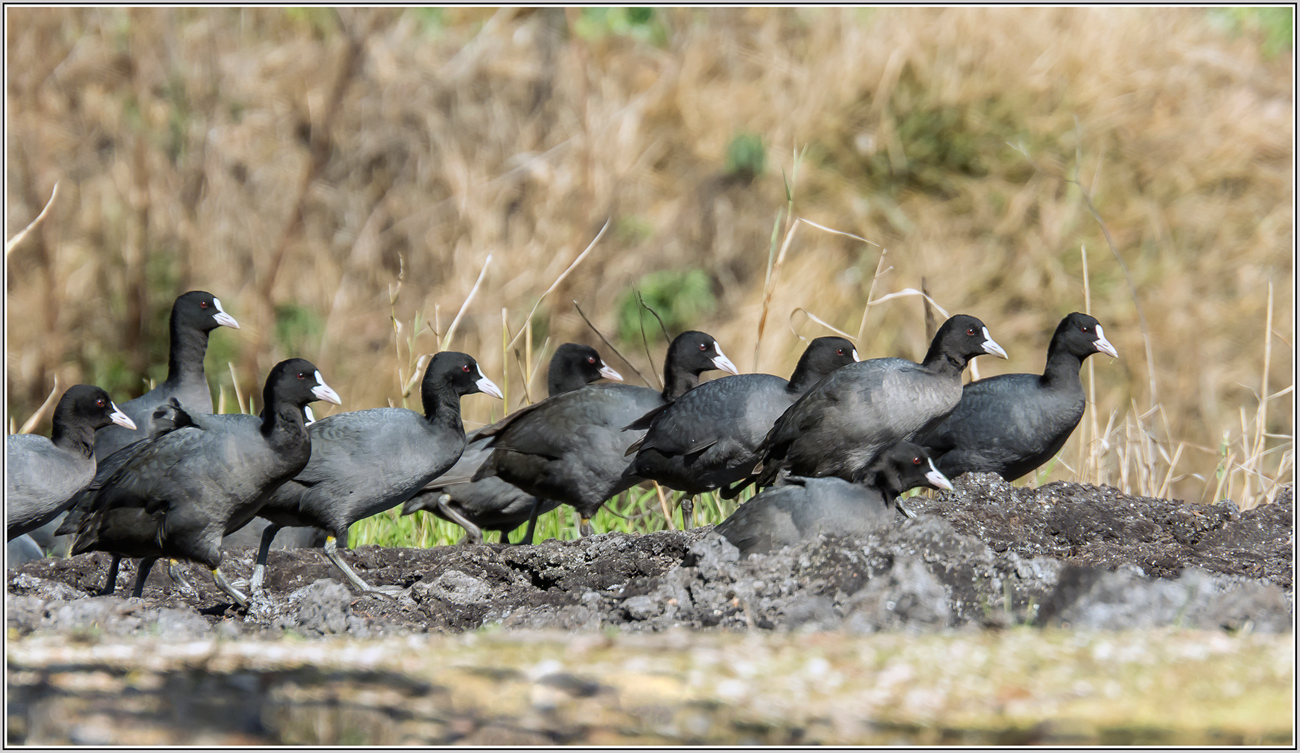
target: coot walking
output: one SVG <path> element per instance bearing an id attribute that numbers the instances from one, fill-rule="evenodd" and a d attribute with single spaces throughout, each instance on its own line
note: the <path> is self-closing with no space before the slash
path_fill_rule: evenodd
<path id="1" fill-rule="evenodd" d="M 482 543 L 484 530 L 500 530 L 504 543 L 506 534 L 526 522 L 530 524 L 521 543 L 531 543 L 537 517 L 559 506 L 558 502 L 536 497 L 496 477 L 471 481 L 475 473 L 492 452 L 487 446 L 489 441 L 481 429 L 467 436 L 466 449 L 454 466 L 404 503 L 401 515 L 409 515 L 419 510 L 426 510 L 441 518 L 459 524 L 466 532 L 464 543 Z M 558 348 L 549 362 L 547 383 L 549 396 L 570 392 L 602 377 L 621 382 L 622 376 L 606 365 L 593 347 L 566 342 Z"/>
<path id="2" fill-rule="evenodd" d="M 947 320 L 937 332 L 922 364 L 899 358 L 878 358 L 851 364 L 832 373 L 807 392 L 778 419 L 761 446 L 762 469 L 757 482 L 762 486 L 770 485 L 782 471 L 799 476 L 836 476 L 849 481 L 860 480 L 879 452 L 892 444 L 918 436 L 932 428 L 957 406 L 962 392 L 961 374 L 970 359 L 984 353 L 1006 357 L 1005 351 L 991 338 L 985 325 L 972 315 L 956 315 Z"/>
<path id="3" fill-rule="evenodd" d="M 195 424 L 147 440 L 86 502 L 87 511 L 75 531 L 72 554 L 101 550 L 132 557 L 171 557 L 197 561 L 211 568 L 216 585 L 243 607 L 248 599 L 228 583 L 220 570 L 222 536 L 248 522 L 274 490 L 301 471 L 311 455 L 310 441 L 303 425 L 303 407 L 314 400 L 341 402 L 313 364 L 303 359 L 289 359 L 273 367 L 263 389 L 264 417 L 239 414 L 189 416 Z"/>
<path id="4" fill-rule="evenodd" d="M 97 386 L 81 384 L 70 387 L 61 397 L 54 410 L 52 435 L 48 438 L 32 434 L 14 434 L 6 437 L 6 507 L 7 539 L 11 540 L 46 524 L 72 505 L 74 496 L 94 479 L 96 466 L 92 451 L 96 429 L 114 424 L 132 431 L 136 424 L 113 403 L 106 392 Z"/>
<path id="5" fill-rule="evenodd" d="M 967 472 L 995 472 L 1010 482 L 1034 470 L 1058 453 L 1084 414 L 1086 400 L 1079 373 L 1084 360 L 1096 352 L 1118 357 L 1117 351 L 1105 337 L 1100 323 L 1089 315 L 1075 312 L 1062 319 L 1049 344 L 1044 374 L 1004 374 L 966 384 L 958 407 L 921 441 L 933 456 L 939 469 L 952 478 Z"/>
<path id="6" fill-rule="evenodd" d="M 711 336 L 695 330 L 679 334 L 670 345 L 664 363 L 664 388 L 661 393 L 642 387 L 620 384 L 595 384 L 544 400 L 522 409 L 483 431 L 480 436 L 490 436 L 493 452 L 476 473 L 473 480 L 496 476 L 531 494 L 575 507 L 580 517 L 580 533 L 590 535 L 590 518 L 608 499 L 642 480 L 626 473 L 630 461 L 624 456 L 629 445 L 641 437 L 644 432 L 623 428 L 651 410 L 676 399 L 698 385 L 701 372 L 718 369 L 734 374 L 738 371 Z"/>
<path id="7" fill-rule="evenodd" d="M 336 551 L 340 538 L 346 547 L 348 528 L 355 522 L 401 504 L 456 462 L 466 446 L 460 406 L 461 396 L 479 391 L 501 399 L 500 389 L 483 375 L 476 361 L 462 352 L 439 352 L 430 359 L 420 388 L 424 414 L 401 408 L 383 408 L 341 413 L 321 419 L 310 425 L 310 461 L 291 480 L 274 490 L 257 514 L 273 523 L 264 530 L 249 590 L 260 591 L 269 547 L 279 527 L 311 525 L 326 531 L 325 554 L 356 588 L 364 592 L 392 592 L 397 587 L 374 588 L 361 579 Z"/>
<path id="8" fill-rule="evenodd" d="M 728 376 L 705 383 L 632 423 L 630 429 L 648 429 L 644 437 L 631 445 L 627 452 L 636 455 L 627 473 L 685 492 L 682 515 L 689 528 L 693 496 L 747 479 L 758 460 L 757 449 L 778 418 L 809 388 L 836 369 L 859 360 L 854 344 L 842 337 L 820 337 L 809 343 L 789 380 L 766 374 L 748 374 Z M 723 494 L 732 497 L 747 484 L 738 484 L 736 488 Z"/>

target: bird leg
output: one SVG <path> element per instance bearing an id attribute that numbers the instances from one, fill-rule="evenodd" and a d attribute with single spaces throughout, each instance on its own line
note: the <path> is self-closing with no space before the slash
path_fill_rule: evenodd
<path id="1" fill-rule="evenodd" d="M 365 593 L 370 593 L 388 596 L 393 596 L 405 590 L 397 586 L 387 586 L 377 587 L 371 586 L 361 579 L 346 562 L 342 559 L 337 550 L 337 541 L 335 535 L 328 535 L 324 548 L 325 554 L 343 574 L 355 588 Z"/>
<path id="2" fill-rule="evenodd" d="M 144 592 L 144 581 L 148 580 L 149 575 L 149 571 L 153 570 L 153 564 L 160 559 L 156 557 L 147 557 L 141 560 L 139 566 L 135 568 L 135 588 L 131 589 L 131 598 L 140 598 Z M 114 554 L 114 564 L 121 562 L 121 558 Z"/>
<path id="3" fill-rule="evenodd" d="M 212 574 L 214 581 L 220 590 L 224 592 L 232 598 L 239 607 L 247 609 L 249 605 L 248 597 L 236 589 L 229 583 L 221 572 L 219 567 L 212 569 Z"/>
<path id="4" fill-rule="evenodd" d="M 465 529 L 466 534 L 460 543 L 470 545 L 479 545 L 483 543 L 483 530 L 468 520 L 450 505 L 450 496 L 444 493 L 439 495 L 435 503 L 439 511 L 443 513 L 448 519 Z"/>
<path id="5" fill-rule="evenodd" d="M 256 594 L 262 590 L 270 547 L 275 536 L 282 527 L 279 523 L 272 523 L 262 531 L 258 553 L 252 573 L 249 580 L 248 586 L 250 593 Z"/>
<path id="6" fill-rule="evenodd" d="M 579 533 L 583 538 L 592 535 L 593 531 L 590 522 L 590 517 L 580 515 Z"/>
<path id="7" fill-rule="evenodd" d="M 180 586 L 188 594 L 196 598 L 200 596 L 199 592 L 181 573 L 178 560 L 169 558 L 168 563 L 168 573 L 172 580 Z"/>
<path id="8" fill-rule="evenodd" d="M 895 507 L 897 512 L 907 518 L 913 518 L 917 517 L 916 513 L 911 510 L 907 507 L 903 505 L 902 501 L 895 499 Z"/>
<path id="9" fill-rule="evenodd" d="M 682 517 L 683 530 L 690 530 L 693 526 L 693 512 L 695 495 L 691 494 L 684 494 L 680 502 Z"/>
<path id="10" fill-rule="evenodd" d="M 114 593 L 121 560 L 120 555 L 112 554 L 112 558 L 106 578 L 103 587 L 98 591 L 96 595 L 101 596 L 106 596 Z"/>
<path id="11" fill-rule="evenodd" d="M 534 497 L 527 528 L 524 537 L 516 544 L 525 544 L 532 545 L 536 525 L 542 500 L 540 497 Z M 507 535 L 503 532 L 503 539 Z"/>

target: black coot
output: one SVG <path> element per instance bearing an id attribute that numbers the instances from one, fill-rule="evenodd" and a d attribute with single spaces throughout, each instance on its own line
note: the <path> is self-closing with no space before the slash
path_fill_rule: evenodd
<path id="1" fill-rule="evenodd" d="M 196 425 L 176 398 L 169 398 L 167 402 L 156 407 L 147 422 L 150 426 L 150 436 L 127 445 L 102 459 L 98 463 L 93 481 L 83 490 L 74 497 L 73 503 L 55 531 L 55 535 L 65 537 L 75 534 L 83 519 L 96 500 L 98 492 L 117 471 L 133 459 L 137 453 L 149 446 L 148 440 L 177 429 Z M 121 559 L 120 555 L 113 553 L 105 582 L 98 595 L 109 595 L 114 592 Z M 145 580 L 157 557 L 148 557 L 138 567 L 133 597 L 141 597 Z"/>
<path id="2" fill-rule="evenodd" d="M 356 588 L 367 593 L 401 591 L 396 587 L 375 588 L 364 582 L 337 553 L 337 542 L 341 539 L 346 547 L 348 529 L 354 522 L 400 505 L 432 480 L 450 468 L 462 454 L 465 444 L 460 402 L 461 396 L 479 392 L 502 398 L 499 388 L 483 375 L 475 360 L 462 352 L 439 352 L 430 359 L 420 388 L 424 414 L 401 408 L 383 408 L 341 413 L 321 419 L 310 425 L 310 461 L 292 479 L 275 490 L 257 514 L 274 524 L 264 530 L 250 589 L 260 591 L 269 547 L 279 527 L 311 525 L 327 532 L 324 553 Z"/>
<path id="3" fill-rule="evenodd" d="M 1102 326 L 1091 315 L 1075 312 L 1062 319 L 1049 344 L 1044 374 L 1004 374 L 966 384 L 959 405 L 944 421 L 920 441 L 934 457 L 938 468 L 952 478 L 967 472 L 995 472 L 1010 482 L 1032 471 L 1058 453 L 1082 417 L 1086 400 L 1079 374 L 1083 361 L 1096 352 L 1118 357 L 1117 351 L 1104 336 Z"/>
<path id="4" fill-rule="evenodd" d="M 897 496 L 908 489 L 920 486 L 952 490 L 951 483 L 936 468 L 924 448 L 909 442 L 900 442 L 884 450 L 870 466 L 863 483 L 851 483 L 835 477 L 821 478 L 789 477 L 785 485 L 769 488 L 742 505 L 728 518 L 713 529 L 740 549 L 743 554 L 768 553 L 813 537 L 821 533 L 860 536 L 888 524 L 896 517 L 893 511 Z"/>
<path id="5" fill-rule="evenodd" d="M 94 451 L 96 459 L 102 459 L 132 442 L 147 438 L 152 434 L 148 421 L 154 409 L 174 397 L 184 409 L 192 413 L 210 414 L 213 408 L 210 389 L 204 373 L 204 360 L 210 332 L 221 325 L 239 329 L 237 321 L 224 311 L 218 299 L 206 291 L 190 291 L 178 297 L 174 303 L 170 318 L 170 345 L 167 379 L 140 397 L 123 403 L 122 410 L 138 426 L 135 430 L 108 426 L 96 433 Z"/>
<path id="6" fill-rule="evenodd" d="M 486 428 L 480 436 L 490 436 L 493 453 L 474 476 L 475 480 L 496 476 L 536 496 L 572 506 L 579 512 L 582 535 L 590 534 L 590 517 L 610 498 L 642 480 L 626 473 L 630 461 L 624 456 L 629 445 L 639 439 L 644 432 L 623 428 L 655 408 L 674 400 L 698 385 L 701 372 L 719 369 L 735 374 L 737 370 L 710 335 L 692 330 L 673 339 L 665 358 L 663 392 L 624 384 L 595 384 L 535 403 Z"/>
<path id="7" fill-rule="evenodd" d="M 771 484 L 782 470 L 797 476 L 835 476 L 855 482 L 885 447 L 921 435 L 936 425 L 961 401 L 962 372 L 970 359 L 986 352 L 1005 358 L 1007 353 L 990 337 L 987 328 L 978 318 L 959 314 L 948 319 L 937 332 L 922 364 L 899 358 L 878 358 L 851 364 L 835 371 L 812 388 L 779 418 L 761 446 L 762 469 L 757 482 L 763 486 Z"/>
<path id="8" fill-rule="evenodd" d="M 185 558 L 211 567 L 216 584 L 242 606 L 248 599 L 231 586 L 220 572 L 222 536 L 246 524 L 276 488 L 303 469 L 311 455 L 310 439 L 303 425 L 303 406 L 318 399 L 339 404 L 338 395 L 324 383 L 317 368 L 304 359 L 290 359 L 274 366 L 263 390 L 264 415 L 190 415 L 195 424 L 149 439 L 88 499 L 74 537 L 72 554 L 100 549 L 124 556 Z"/>
<path id="9" fill-rule="evenodd" d="M 723 377 L 698 386 L 671 403 L 633 422 L 628 429 L 648 429 L 647 433 L 628 448 L 628 454 L 636 453 L 628 474 L 658 482 L 689 495 L 683 498 L 683 519 L 690 525 L 691 497 L 747 479 L 758 460 L 757 449 L 778 418 L 813 385 L 836 369 L 859 360 L 852 342 L 840 337 L 820 337 L 811 342 L 801 357 L 789 381 L 769 374 L 747 374 Z M 735 489 L 723 494 L 732 498 L 746 484 L 738 484 Z"/>
<path id="10" fill-rule="evenodd" d="M 402 515 L 408 515 L 420 510 L 426 510 L 441 518 L 459 524 L 466 532 L 465 543 L 482 543 L 484 530 L 500 530 L 504 543 L 506 534 L 525 522 L 529 525 L 522 543 L 531 543 L 537 517 L 559 506 L 557 501 L 540 499 L 496 477 L 471 482 L 473 475 L 492 452 L 487 446 L 489 439 L 481 429 L 468 436 L 466 449 L 454 466 L 404 503 Z M 566 342 L 558 348 L 549 362 L 547 383 L 549 396 L 570 392 L 603 377 L 622 382 L 619 373 L 607 366 L 593 347 Z"/>
<path id="11" fill-rule="evenodd" d="M 122 426 L 126 430 L 135 428 L 134 422 L 111 401 L 107 393 L 99 387 L 81 384 L 72 386 L 62 395 L 54 410 L 52 436 L 48 438 L 31 434 L 14 434 L 6 437 L 6 508 L 7 538 L 11 540 L 46 524 L 72 505 L 74 496 L 94 479 L 96 466 L 92 451 L 96 429 L 111 424 Z"/>

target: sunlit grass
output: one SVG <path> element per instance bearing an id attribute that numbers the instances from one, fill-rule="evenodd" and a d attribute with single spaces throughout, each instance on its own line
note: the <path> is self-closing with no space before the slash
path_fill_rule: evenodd
<path id="1" fill-rule="evenodd" d="M 360 521 L 352 526 L 349 533 L 349 546 L 373 545 L 419 548 L 457 544 L 463 539 L 463 528 L 422 510 L 409 516 L 400 516 L 397 508 Z M 617 532 L 643 534 L 669 530 L 660 508 L 655 490 L 638 487 L 615 496 L 592 517 L 593 529 L 599 533 Z M 577 518 L 572 509 L 564 505 L 539 517 L 533 543 L 554 539 L 567 541 L 579 539 Z M 751 487 L 734 500 L 724 500 L 716 493 L 702 494 L 696 498 L 693 528 L 714 525 L 726 519 L 739 505 L 754 495 Z M 673 502 L 672 530 L 683 529 L 681 507 L 675 501 L 681 494 L 667 492 Z M 510 543 L 521 541 L 526 529 L 526 524 L 509 533 Z M 496 541 L 497 533 L 485 532 L 486 541 Z"/>

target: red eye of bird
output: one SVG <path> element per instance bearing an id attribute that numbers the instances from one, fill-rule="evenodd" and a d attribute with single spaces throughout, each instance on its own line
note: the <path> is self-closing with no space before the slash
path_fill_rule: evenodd
<path id="1" fill-rule="evenodd" d="M 923 463 L 922 458 L 918 457 L 914 457 L 913 462 L 914 465 L 920 465 Z"/>
<path id="2" fill-rule="evenodd" d="M 470 373 L 470 368 L 468 364 L 462 366 L 462 371 L 466 373 Z"/>
<path id="3" fill-rule="evenodd" d="M 304 379 L 307 377 L 306 376 L 305 372 L 300 372 L 296 375 L 298 379 Z"/>
<path id="4" fill-rule="evenodd" d="M 707 344 L 703 343 L 702 342 L 699 346 L 699 351 L 703 351 L 707 350 Z"/>
<path id="5" fill-rule="evenodd" d="M 589 356 L 587 360 L 589 364 L 594 364 L 596 361 L 595 357 Z"/>
<path id="6" fill-rule="evenodd" d="M 200 303 L 200 307 L 203 308 L 207 308 L 209 304 L 205 301 L 201 301 Z"/>
<path id="7" fill-rule="evenodd" d="M 99 407 L 104 407 L 105 405 L 105 401 L 101 398 L 96 401 L 96 405 Z"/>
<path id="8" fill-rule="evenodd" d="M 1091 330 L 1090 326 L 1086 325 L 1085 325 L 1081 327 L 1081 331 L 1085 333 L 1087 333 L 1091 331 Z"/>
<path id="9" fill-rule="evenodd" d="M 970 327 L 966 332 L 968 336 L 974 336 L 976 333 L 973 327 Z"/>

